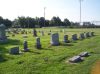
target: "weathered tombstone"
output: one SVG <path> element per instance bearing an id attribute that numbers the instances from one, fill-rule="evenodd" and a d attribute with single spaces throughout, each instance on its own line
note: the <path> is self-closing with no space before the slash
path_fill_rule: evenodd
<path id="1" fill-rule="evenodd" d="M 23 44 L 24 48 L 25 53 L 26 52 L 29 51 L 27 41 L 25 40 Z"/>
<path id="2" fill-rule="evenodd" d="M 63 29 L 63 33 L 65 34 L 65 29 Z"/>
<path id="3" fill-rule="evenodd" d="M 86 34 L 86 37 L 90 37 L 90 35 L 88 31 Z"/>
<path id="4" fill-rule="evenodd" d="M 12 37 L 15 37 L 15 34 L 13 32 Z"/>
<path id="5" fill-rule="evenodd" d="M 27 31 L 24 33 L 27 34 Z"/>
<path id="6" fill-rule="evenodd" d="M 48 35 L 51 35 L 51 32 L 49 32 Z"/>
<path id="7" fill-rule="evenodd" d="M 19 47 L 14 47 L 10 49 L 9 53 L 12 54 L 19 54 Z"/>
<path id="8" fill-rule="evenodd" d="M 59 46 L 59 34 L 57 33 L 53 33 L 55 34 L 51 34 L 51 42 L 50 40 L 51 45 L 57 46 L 58 44 Z"/>
<path id="9" fill-rule="evenodd" d="M 68 37 L 68 35 L 64 35 L 64 41 L 65 43 L 69 42 Z"/>
<path id="10" fill-rule="evenodd" d="M 33 31 L 33 36 L 37 37 L 35 36 L 37 36 L 37 32 L 34 28 Z"/>
<path id="11" fill-rule="evenodd" d="M 27 35 L 23 35 L 23 38 L 27 38 L 28 36 Z"/>
<path id="12" fill-rule="evenodd" d="M 40 29 L 38 32 L 41 33 Z"/>
<path id="13" fill-rule="evenodd" d="M 21 31 L 21 34 L 24 34 L 24 31 Z"/>
<path id="14" fill-rule="evenodd" d="M 1 24 L 0 27 L 0 42 L 6 42 L 7 40 L 5 28 L 6 30 L 6 28 L 4 24 Z"/>
<path id="15" fill-rule="evenodd" d="M 82 58 L 79 56 L 75 56 L 71 58 L 70 57 L 69 62 L 74 63 L 76 63 L 82 61 Z"/>
<path id="16" fill-rule="evenodd" d="M 75 40 L 73 41 L 78 40 L 77 35 L 78 34 L 73 34 L 72 36 L 72 40 Z"/>
<path id="17" fill-rule="evenodd" d="M 91 32 L 91 36 L 94 36 L 94 32 Z"/>
<path id="18" fill-rule="evenodd" d="M 40 49 L 41 47 L 40 38 L 38 37 L 36 37 L 36 45 L 35 45 L 37 49 Z"/>
<path id="19" fill-rule="evenodd" d="M 80 35 L 80 39 L 84 39 L 85 38 L 84 33 L 81 33 Z"/>
<path id="20" fill-rule="evenodd" d="M 89 55 L 89 53 L 87 52 L 83 52 L 79 54 L 79 56 L 84 57 L 90 56 Z"/>
<path id="21" fill-rule="evenodd" d="M 42 31 L 41 30 L 41 35 L 44 36 L 44 32 Z"/>

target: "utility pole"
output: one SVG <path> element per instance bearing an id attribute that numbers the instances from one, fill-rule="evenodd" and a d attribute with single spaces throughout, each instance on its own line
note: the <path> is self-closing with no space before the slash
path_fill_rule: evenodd
<path id="1" fill-rule="evenodd" d="M 44 28 L 45 26 L 45 11 L 46 7 L 44 7 Z"/>
<path id="2" fill-rule="evenodd" d="M 84 0 L 79 0 L 80 4 L 80 26 L 82 22 L 81 17 L 81 12 L 82 8 L 81 7 L 81 2 Z"/>

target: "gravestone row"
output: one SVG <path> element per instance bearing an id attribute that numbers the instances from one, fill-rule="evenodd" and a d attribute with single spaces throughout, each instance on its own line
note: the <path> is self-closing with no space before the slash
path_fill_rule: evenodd
<path id="1" fill-rule="evenodd" d="M 51 34 L 51 40 L 50 43 L 51 43 L 51 45 L 56 46 L 59 45 L 61 43 L 59 42 L 59 34 L 58 33 Z M 40 38 L 39 37 L 36 37 L 36 43 L 35 46 L 37 49 L 41 49 L 41 42 L 40 42 Z M 24 41 L 23 46 L 24 47 L 24 50 L 26 52 L 26 51 L 29 51 L 28 44 L 27 44 L 27 41 Z M 18 53 L 19 48 L 18 47 L 12 48 L 10 51 L 15 54 L 15 52 Z M 70 41 L 68 40 L 68 35 L 64 35 L 64 40 L 63 40 L 66 43 Z M 73 40 L 78 40 L 78 38 L 77 38 L 77 34 L 72 35 L 72 38 Z M 86 38 L 87 36 L 90 37 L 90 36 L 88 36 L 88 35 L 94 36 L 94 32 L 91 32 L 91 34 L 90 33 L 86 33 Z M 84 39 L 85 37 L 83 33 L 80 34 L 80 37 L 81 39 Z M 71 59 L 80 58 L 77 56 Z M 87 34 L 89 34 L 87 35 Z M 85 54 L 85 53 L 84 53 Z"/>

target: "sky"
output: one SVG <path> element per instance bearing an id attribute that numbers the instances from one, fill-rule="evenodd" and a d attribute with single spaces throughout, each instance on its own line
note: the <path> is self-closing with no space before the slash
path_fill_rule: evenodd
<path id="1" fill-rule="evenodd" d="M 0 0 L 0 16 L 4 17 L 2 18 L 7 18 L 11 20 L 13 20 L 19 16 L 23 16 L 27 17 L 27 16 L 35 18 L 36 17 L 44 17 L 44 7 L 46 8 L 45 11 L 45 18 L 50 20 L 53 16 L 59 16 L 63 22 L 64 18 L 68 18 L 70 21 L 79 22 L 80 20 L 80 7 L 79 0 Z M 100 11 L 100 0 L 83 0 L 82 3 L 82 21 L 100 21 L 100 15 L 99 17 Z"/>

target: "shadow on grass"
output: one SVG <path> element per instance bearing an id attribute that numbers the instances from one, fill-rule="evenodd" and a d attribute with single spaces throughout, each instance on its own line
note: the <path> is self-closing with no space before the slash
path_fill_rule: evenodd
<path id="1" fill-rule="evenodd" d="M 61 43 L 60 46 L 73 46 L 73 44 L 71 43 Z"/>
<path id="2" fill-rule="evenodd" d="M 7 60 L 5 56 L 5 54 L 7 51 L 7 49 L 3 47 L 0 47 L 0 63 L 6 61 Z"/>
<path id="3" fill-rule="evenodd" d="M 0 63 L 7 61 L 7 59 L 5 59 L 4 55 L 0 55 Z"/>
<path id="4" fill-rule="evenodd" d="M 7 42 L 3 43 L 5 42 L 0 42 L 0 46 L 1 44 L 4 45 L 19 45 L 20 44 L 20 40 L 16 40 L 8 39 Z"/>
<path id="5" fill-rule="evenodd" d="M 5 53 L 9 53 L 8 49 L 5 47 L 8 46 L 19 45 L 21 42 L 18 40 L 16 40 L 8 39 L 8 41 L 4 43 L 5 42 L 0 42 L 0 62 L 3 62 L 7 60 L 5 55 L 7 54 Z"/>

